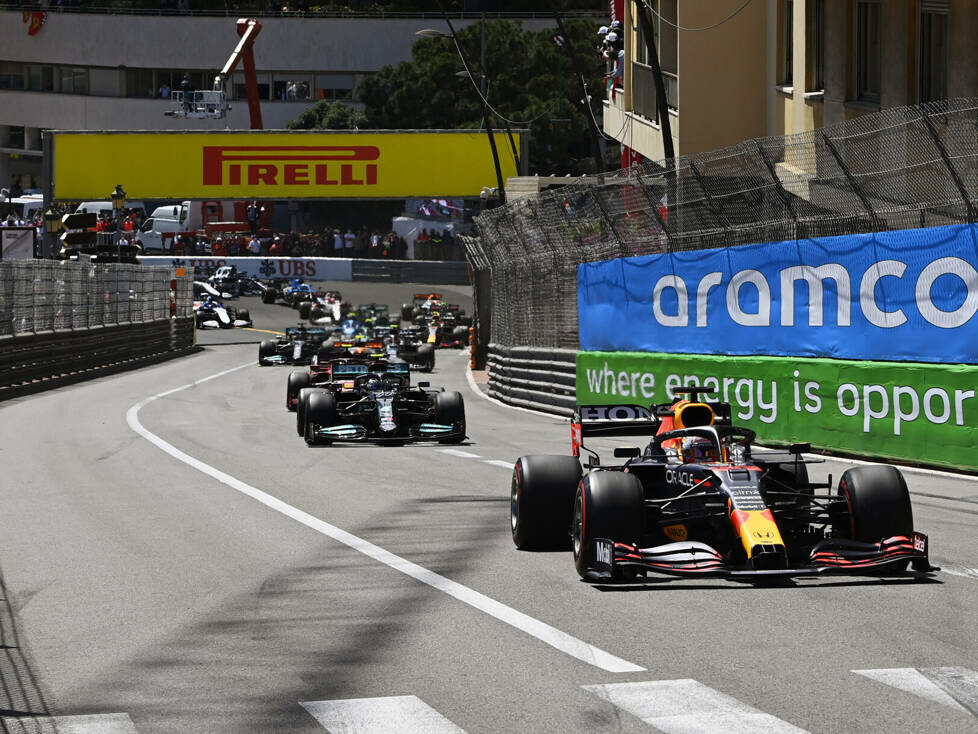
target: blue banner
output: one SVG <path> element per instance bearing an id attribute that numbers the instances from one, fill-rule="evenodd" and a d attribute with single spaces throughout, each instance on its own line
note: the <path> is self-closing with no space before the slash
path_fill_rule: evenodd
<path id="1" fill-rule="evenodd" d="M 976 364 L 978 355 L 978 225 L 955 225 L 943 227 L 776 242 L 728 248 L 631 257 L 578 266 L 578 306 L 581 349 L 587 350 L 742 355 L 771 355 Z"/>

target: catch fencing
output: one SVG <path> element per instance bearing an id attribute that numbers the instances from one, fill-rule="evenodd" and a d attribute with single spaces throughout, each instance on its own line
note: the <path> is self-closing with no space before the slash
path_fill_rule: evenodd
<path id="1" fill-rule="evenodd" d="M 0 399 L 20 393 L 133 366 L 161 356 L 183 352 L 193 347 L 193 280 L 189 274 L 178 276 L 176 269 L 120 264 L 93 264 L 64 261 L 27 260 L 0 263 Z"/>
<path id="2" fill-rule="evenodd" d="M 578 349 L 577 264 L 645 254 L 724 247 L 826 236 L 916 228 L 978 221 L 978 99 L 968 98 L 890 109 L 813 131 L 786 136 L 755 139 L 709 153 L 679 157 L 671 164 L 652 162 L 608 174 L 589 176 L 486 212 L 476 219 L 479 237 L 461 239 L 477 283 L 477 311 L 488 316 L 480 325 L 487 344 Z"/>
<path id="3" fill-rule="evenodd" d="M 553 394 L 562 391 L 562 377 L 534 386 L 513 379 L 540 383 L 539 374 L 518 376 L 506 354 L 514 348 L 524 348 L 544 363 L 562 359 L 563 350 L 580 349 L 578 321 L 578 264 L 639 255 L 717 248 L 768 242 L 792 242 L 816 237 L 919 228 L 978 221 L 978 99 L 968 98 L 890 109 L 817 130 L 786 136 L 755 139 L 713 152 L 676 158 L 672 163 L 651 161 L 612 173 L 584 177 L 484 213 L 476 219 L 479 237 L 461 237 L 476 285 L 477 361 L 489 360 L 489 393 L 515 403 L 556 413 Z"/>

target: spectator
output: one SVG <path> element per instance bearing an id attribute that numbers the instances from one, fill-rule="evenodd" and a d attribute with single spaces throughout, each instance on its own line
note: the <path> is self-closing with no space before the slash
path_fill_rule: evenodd
<path id="1" fill-rule="evenodd" d="M 253 201 L 246 207 L 246 217 L 252 236 L 256 235 L 257 233 L 259 214 L 259 207 L 257 201 Z"/>
<path id="2" fill-rule="evenodd" d="M 160 98 L 165 99 L 169 99 L 171 90 L 167 82 L 163 82 L 159 88 L 159 94 Z"/>
<path id="3" fill-rule="evenodd" d="M 277 236 L 275 236 L 269 249 L 269 253 L 271 256 L 278 257 L 283 255 L 283 247 L 280 238 Z"/>
<path id="4" fill-rule="evenodd" d="M 344 247 L 344 257 L 353 257 L 356 240 L 356 235 L 353 233 L 352 228 L 348 227 L 347 232 L 343 235 Z"/>
<path id="5" fill-rule="evenodd" d="M 248 249 L 251 255 L 258 256 L 261 252 L 261 243 L 257 236 L 254 232 L 251 237 L 248 245 Z"/>
<path id="6" fill-rule="evenodd" d="M 334 251 L 335 256 L 340 257 L 344 255 L 343 251 L 344 247 L 344 240 L 339 229 L 335 229 L 333 233 Z"/>

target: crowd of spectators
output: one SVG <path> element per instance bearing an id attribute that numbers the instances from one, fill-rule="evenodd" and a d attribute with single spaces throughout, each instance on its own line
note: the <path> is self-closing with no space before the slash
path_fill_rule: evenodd
<path id="1" fill-rule="evenodd" d="M 606 63 L 607 72 L 604 76 L 611 95 L 614 99 L 614 89 L 621 88 L 623 81 L 622 77 L 624 62 L 624 40 L 620 21 L 614 19 L 610 24 L 600 26 L 597 32 L 599 43 L 597 50 Z"/>

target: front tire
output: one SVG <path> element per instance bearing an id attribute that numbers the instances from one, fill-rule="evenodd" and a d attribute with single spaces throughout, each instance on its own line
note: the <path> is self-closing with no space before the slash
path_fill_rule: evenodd
<path id="1" fill-rule="evenodd" d="M 262 292 L 261 299 L 263 304 L 274 304 L 276 300 L 277 296 L 277 291 L 273 288 L 268 288 Z"/>
<path id="2" fill-rule="evenodd" d="M 300 319 L 306 320 L 310 318 L 310 315 L 312 307 L 312 303 L 309 301 L 304 301 L 299 304 L 298 308 L 298 312 Z"/>
<path id="3" fill-rule="evenodd" d="M 261 366 L 267 366 L 272 363 L 268 362 L 268 357 L 273 356 L 276 350 L 276 343 L 272 340 L 265 340 L 260 343 L 259 348 L 258 364 Z"/>
<path id="4" fill-rule="evenodd" d="M 304 437 L 306 444 L 310 446 L 319 445 L 327 445 L 331 443 L 331 439 L 316 435 L 315 429 L 320 426 L 332 426 L 338 424 L 338 416 L 336 398 L 332 393 L 326 390 L 314 391 L 308 398 L 305 413 L 305 424 Z"/>
<path id="5" fill-rule="evenodd" d="M 575 491 L 581 479 L 582 471 L 579 461 L 575 457 L 548 455 L 521 456 L 514 467 L 511 485 L 511 531 L 514 544 L 521 550 L 556 548 L 566 548 L 569 544 Z"/>
<path id="6" fill-rule="evenodd" d="M 589 579 L 588 572 L 594 566 L 594 539 L 605 538 L 617 542 L 638 543 L 642 535 L 644 511 L 644 494 L 641 482 L 633 474 L 597 470 L 592 472 L 579 483 L 574 503 L 572 533 L 575 567 L 582 578 Z M 625 574 L 616 574 L 617 581 Z"/>
<path id="7" fill-rule="evenodd" d="M 841 476 L 839 483 L 839 494 L 846 499 L 849 512 L 849 527 L 842 529 L 844 534 L 856 541 L 874 543 L 898 535 L 909 537 L 913 531 L 912 508 L 908 489 L 902 473 L 894 467 L 886 465 L 870 465 L 850 468 Z"/>
<path id="8" fill-rule="evenodd" d="M 435 395 L 434 406 L 434 422 L 445 425 L 450 424 L 457 427 L 459 431 L 459 435 L 438 440 L 440 444 L 460 444 L 465 438 L 466 426 L 464 404 L 461 394 L 457 392 L 442 392 Z"/>
<path id="9" fill-rule="evenodd" d="M 296 427 L 297 433 L 300 437 L 304 436 L 305 431 L 306 409 L 310 395 L 321 390 L 321 388 L 307 387 L 300 389 L 297 396 L 296 415 Z"/>
<path id="10" fill-rule="evenodd" d="M 427 344 L 421 344 L 417 350 L 417 362 L 423 365 L 420 369 L 421 372 L 429 373 L 433 371 L 435 363 L 435 350 L 433 345 Z"/>

